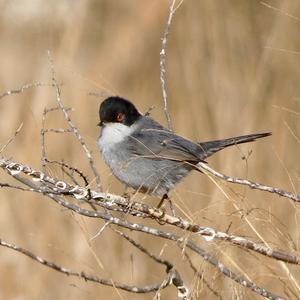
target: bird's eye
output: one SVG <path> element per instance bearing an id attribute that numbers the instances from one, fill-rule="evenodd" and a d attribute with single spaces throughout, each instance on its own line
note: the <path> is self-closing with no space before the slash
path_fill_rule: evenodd
<path id="1" fill-rule="evenodd" d="M 116 117 L 117 122 L 123 123 L 122 122 L 124 121 L 125 115 L 122 113 L 118 113 Z"/>

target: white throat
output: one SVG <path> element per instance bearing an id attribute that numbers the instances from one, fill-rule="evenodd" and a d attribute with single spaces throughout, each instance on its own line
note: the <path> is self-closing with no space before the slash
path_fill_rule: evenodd
<path id="1" fill-rule="evenodd" d="M 136 125 L 131 125 L 130 127 L 120 123 L 106 123 L 104 127 L 102 128 L 98 143 L 102 152 L 105 149 L 109 148 L 122 141 L 127 137 L 132 134 L 132 133 L 135 129 Z"/>

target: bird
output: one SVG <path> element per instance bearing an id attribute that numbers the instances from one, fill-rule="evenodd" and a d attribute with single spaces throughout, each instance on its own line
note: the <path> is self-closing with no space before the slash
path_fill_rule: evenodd
<path id="1" fill-rule="evenodd" d="M 225 139 L 202 142 L 194 142 L 176 134 L 163 126 L 146 114 L 140 113 L 133 103 L 128 100 L 118 96 L 110 96 L 103 101 L 100 105 L 99 114 L 100 121 L 98 125 L 101 129 L 98 144 L 102 157 L 111 170 L 115 177 L 128 186 L 139 192 L 161 197 L 160 205 L 164 199 L 168 198 L 168 193 L 185 177 L 193 170 L 202 171 L 196 167 L 199 162 L 206 162 L 206 159 L 217 152 L 227 147 L 254 141 L 260 138 L 271 136 L 270 132 L 259 133 L 234 137 Z"/>

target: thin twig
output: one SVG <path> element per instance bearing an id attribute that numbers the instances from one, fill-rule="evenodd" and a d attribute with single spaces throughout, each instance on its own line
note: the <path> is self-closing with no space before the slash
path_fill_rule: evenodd
<path id="1" fill-rule="evenodd" d="M 49 128 L 51 129 L 46 129 L 45 128 L 44 133 L 51 133 L 49 132 L 54 133 L 69 133 L 74 132 L 70 129 L 58 128 Z"/>
<path id="2" fill-rule="evenodd" d="M 45 143 L 46 133 L 51 132 L 55 132 L 57 131 L 54 129 L 45 129 L 46 117 L 48 113 L 53 112 L 60 110 L 60 107 L 54 107 L 50 108 L 44 108 L 44 110 L 42 116 L 42 127 L 40 132 L 41 138 L 41 151 L 42 149 L 41 158 L 42 171 L 45 172 L 46 170 L 46 168 L 47 160 Z M 57 132 L 58 133 L 73 132 L 69 129 L 59 129 Z M 67 112 L 72 111 L 72 109 L 70 108 L 65 108 Z"/>
<path id="3" fill-rule="evenodd" d="M 190 257 L 186 251 L 183 251 L 183 254 L 186 259 L 188 262 L 196 277 L 197 276 L 199 278 L 216 297 L 220 299 L 218 300 L 222 300 L 222 296 L 215 290 L 213 288 L 210 284 L 204 277 L 202 272 L 195 267 Z M 182 251 L 182 248 L 181 249 Z"/>
<path id="4" fill-rule="evenodd" d="M 175 6 L 176 0 L 173 0 L 171 4 L 169 9 L 169 13 L 162 40 L 161 48 L 160 53 L 160 79 L 163 98 L 164 106 L 164 112 L 167 120 L 168 126 L 168 128 L 172 131 L 173 131 L 173 127 L 170 115 L 168 109 L 168 98 L 166 82 L 166 53 L 168 38 L 172 21 L 174 15 L 177 8 L 181 5 L 182 1 L 179 4 L 175 9 Z"/>
<path id="5" fill-rule="evenodd" d="M 9 183 L 0 183 L 0 188 L 9 188 L 29 192 L 35 192 L 37 191 L 33 188 L 26 188 L 21 186 L 13 185 Z"/>
<path id="6" fill-rule="evenodd" d="M 21 123 L 19 127 L 17 129 L 12 137 L 1 147 L 0 152 L 1 153 L 6 149 L 9 144 L 13 141 L 21 130 L 23 126 L 23 123 Z"/>
<path id="7" fill-rule="evenodd" d="M 139 250 L 148 256 L 156 262 L 160 264 L 163 264 L 166 268 L 166 273 L 169 274 L 172 272 L 174 276 L 171 276 L 173 285 L 177 288 L 179 298 L 186 300 L 187 300 L 191 299 L 189 290 L 184 283 L 178 271 L 174 267 L 172 263 L 165 259 L 163 259 L 157 256 L 149 251 L 139 243 L 130 237 L 125 233 L 115 229 L 113 229 L 115 232 L 124 238 L 128 241 Z"/>
<path id="8" fill-rule="evenodd" d="M 46 83 L 40 82 L 32 82 L 34 83 L 25 84 L 19 88 L 18 89 L 10 90 L 9 90 L 5 92 L 0 95 L 0 99 L 5 98 L 3 97 L 9 96 L 13 94 L 19 94 L 28 89 L 37 87 L 42 86 L 53 86 L 53 84 Z"/>
<path id="9" fill-rule="evenodd" d="M 61 92 L 60 88 L 57 83 L 55 73 L 54 64 L 50 52 L 48 52 L 48 56 L 52 74 L 52 80 L 54 84 L 56 93 L 56 98 L 58 105 L 62 111 L 67 122 L 70 127 L 78 140 L 80 143 L 88 159 L 91 168 L 94 174 L 97 186 L 97 190 L 101 191 L 101 187 L 100 176 L 95 165 L 94 160 L 89 149 L 88 148 L 83 138 L 77 128 L 73 123 L 62 101 L 61 96 Z"/>
<path id="10" fill-rule="evenodd" d="M 46 162 L 47 156 L 46 157 L 45 139 L 45 128 L 46 116 L 49 111 L 53 111 L 51 110 L 47 110 L 45 107 L 42 116 L 42 127 L 40 131 L 41 139 L 41 163 L 42 171 L 45 172 L 46 172 Z"/>
<path id="11" fill-rule="evenodd" d="M 166 272 L 167 272 L 174 267 L 172 263 L 171 263 L 167 260 L 161 258 L 155 255 L 149 251 L 144 247 L 141 245 L 136 241 L 128 236 L 127 234 L 116 229 L 113 229 L 114 231 L 115 232 L 124 238 L 128 241 L 138 249 L 142 252 L 144 253 L 156 262 L 165 266 L 166 268 Z"/>
<path id="12" fill-rule="evenodd" d="M 207 165 L 207 164 L 200 162 L 197 166 L 200 170 L 207 174 L 211 174 L 214 176 L 231 183 L 243 185 L 250 187 L 250 188 L 277 194 L 283 197 L 284 197 L 288 198 L 297 202 L 300 202 L 300 195 L 299 195 L 274 187 L 267 186 L 262 184 L 250 181 L 245 179 L 235 178 L 222 174 L 216 171 Z"/>
<path id="13" fill-rule="evenodd" d="M 82 271 L 80 272 L 69 269 L 36 255 L 28 250 L 13 244 L 0 239 L 0 245 L 7 248 L 11 249 L 20 253 L 47 267 L 51 268 L 59 272 L 69 276 L 77 277 L 86 281 L 89 281 L 100 284 L 113 287 L 133 293 L 149 293 L 154 292 L 158 290 L 166 288 L 170 283 L 163 283 L 155 284 L 143 287 L 134 286 L 130 286 L 122 283 L 111 281 L 113 280 L 102 279 L 94 275 L 88 274 Z"/>

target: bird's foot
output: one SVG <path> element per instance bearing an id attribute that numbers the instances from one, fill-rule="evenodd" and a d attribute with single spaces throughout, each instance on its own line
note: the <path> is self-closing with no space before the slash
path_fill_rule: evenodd
<path id="1" fill-rule="evenodd" d="M 130 201 L 131 195 L 130 193 L 126 191 L 126 192 L 123 193 L 122 196 L 124 198 L 129 201 Z"/>
<path id="2" fill-rule="evenodd" d="M 164 194 L 159 203 L 157 206 L 158 210 L 159 208 L 160 210 L 163 205 L 165 200 L 167 200 L 168 201 L 170 210 L 173 217 L 175 217 L 176 216 L 175 211 L 173 204 L 171 200 L 167 194 Z"/>

